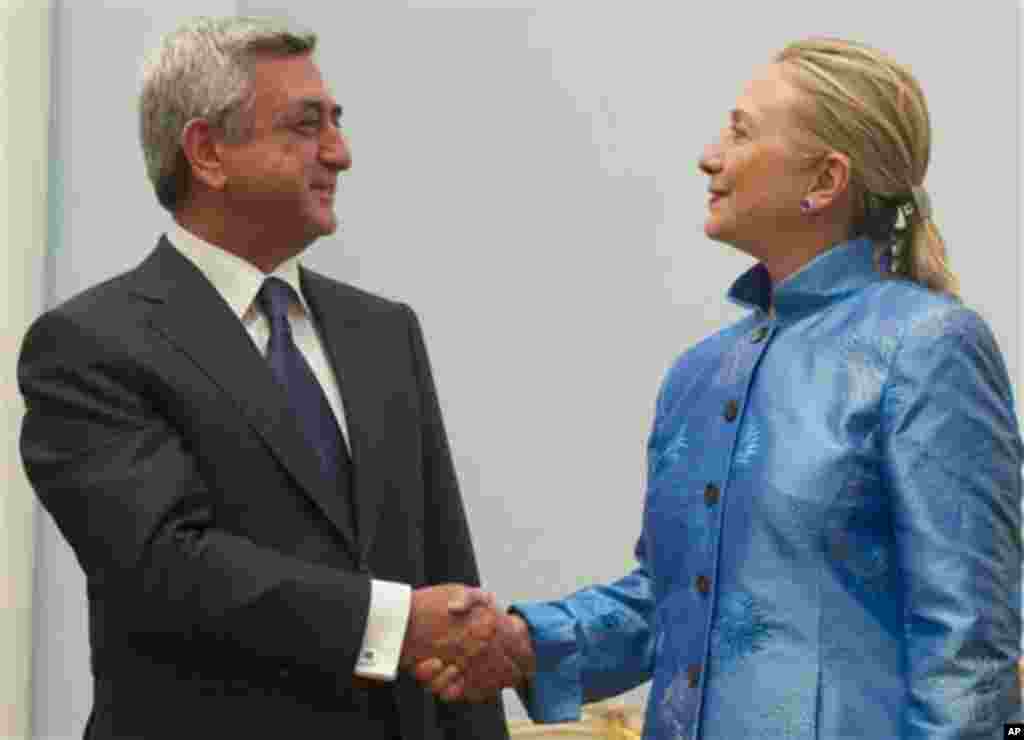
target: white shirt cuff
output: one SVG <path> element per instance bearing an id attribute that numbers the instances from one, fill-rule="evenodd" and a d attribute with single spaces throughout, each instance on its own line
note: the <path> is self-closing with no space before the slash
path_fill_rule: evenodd
<path id="1" fill-rule="evenodd" d="M 363 641 L 355 669 L 355 675 L 365 678 L 384 681 L 393 681 L 396 677 L 411 608 L 411 587 L 406 584 L 372 579 L 369 612 Z"/>

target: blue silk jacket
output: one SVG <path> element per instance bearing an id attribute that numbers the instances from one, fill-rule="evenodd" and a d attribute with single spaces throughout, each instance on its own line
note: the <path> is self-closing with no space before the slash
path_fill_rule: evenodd
<path id="1" fill-rule="evenodd" d="M 1021 701 L 1016 668 L 1021 646 L 1021 443 L 1008 374 L 994 339 L 982 318 L 959 303 L 903 280 L 883 279 L 874 266 L 872 242 L 862 238 L 835 246 L 774 288 L 760 264 L 733 284 L 729 298 L 754 310 L 746 318 L 683 353 L 668 373 L 659 394 L 648 451 L 648 480 L 636 570 L 614 584 L 590 587 L 558 601 L 514 605 L 530 624 L 539 670 L 525 698 L 532 717 L 541 723 L 576 719 L 582 703 L 614 695 L 653 678 L 643 736 L 650 740 L 769 738 L 903 740 L 1002 737 L 1003 722 L 1020 721 Z"/>

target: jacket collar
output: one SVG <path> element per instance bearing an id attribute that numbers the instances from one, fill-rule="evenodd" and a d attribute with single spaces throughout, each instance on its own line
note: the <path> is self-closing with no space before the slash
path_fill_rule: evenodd
<path id="1" fill-rule="evenodd" d="M 818 311 L 837 301 L 841 300 L 871 284 L 883 279 L 875 266 L 874 243 L 866 236 L 837 244 L 816 257 L 799 270 L 773 286 L 767 270 L 761 262 L 741 275 L 730 288 L 727 298 L 738 305 L 767 313 L 771 306 L 780 320 L 793 320 Z"/>

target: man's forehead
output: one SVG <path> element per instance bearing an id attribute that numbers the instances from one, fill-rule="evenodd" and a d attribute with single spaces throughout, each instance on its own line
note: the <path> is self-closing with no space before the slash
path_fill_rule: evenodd
<path id="1" fill-rule="evenodd" d="M 309 54 L 284 57 L 261 57 L 256 59 L 253 69 L 253 78 L 256 94 L 273 99 L 278 106 L 308 99 L 323 99 L 330 105 L 336 104 L 326 86 L 318 67 Z"/>

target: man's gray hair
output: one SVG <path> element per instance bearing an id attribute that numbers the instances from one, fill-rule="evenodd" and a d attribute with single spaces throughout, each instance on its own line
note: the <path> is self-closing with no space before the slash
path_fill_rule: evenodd
<path id="1" fill-rule="evenodd" d="M 204 119 L 223 132 L 229 140 L 243 140 L 250 132 L 249 110 L 252 102 L 251 61 L 258 55 L 288 56 L 310 53 L 315 49 L 317 35 L 280 20 L 249 17 L 213 18 L 201 17 L 193 20 L 166 36 L 144 64 L 140 104 L 140 134 L 147 172 L 162 206 L 173 213 L 186 195 L 189 181 L 189 164 L 181 148 L 181 136 L 187 124 L 194 119 Z"/>

